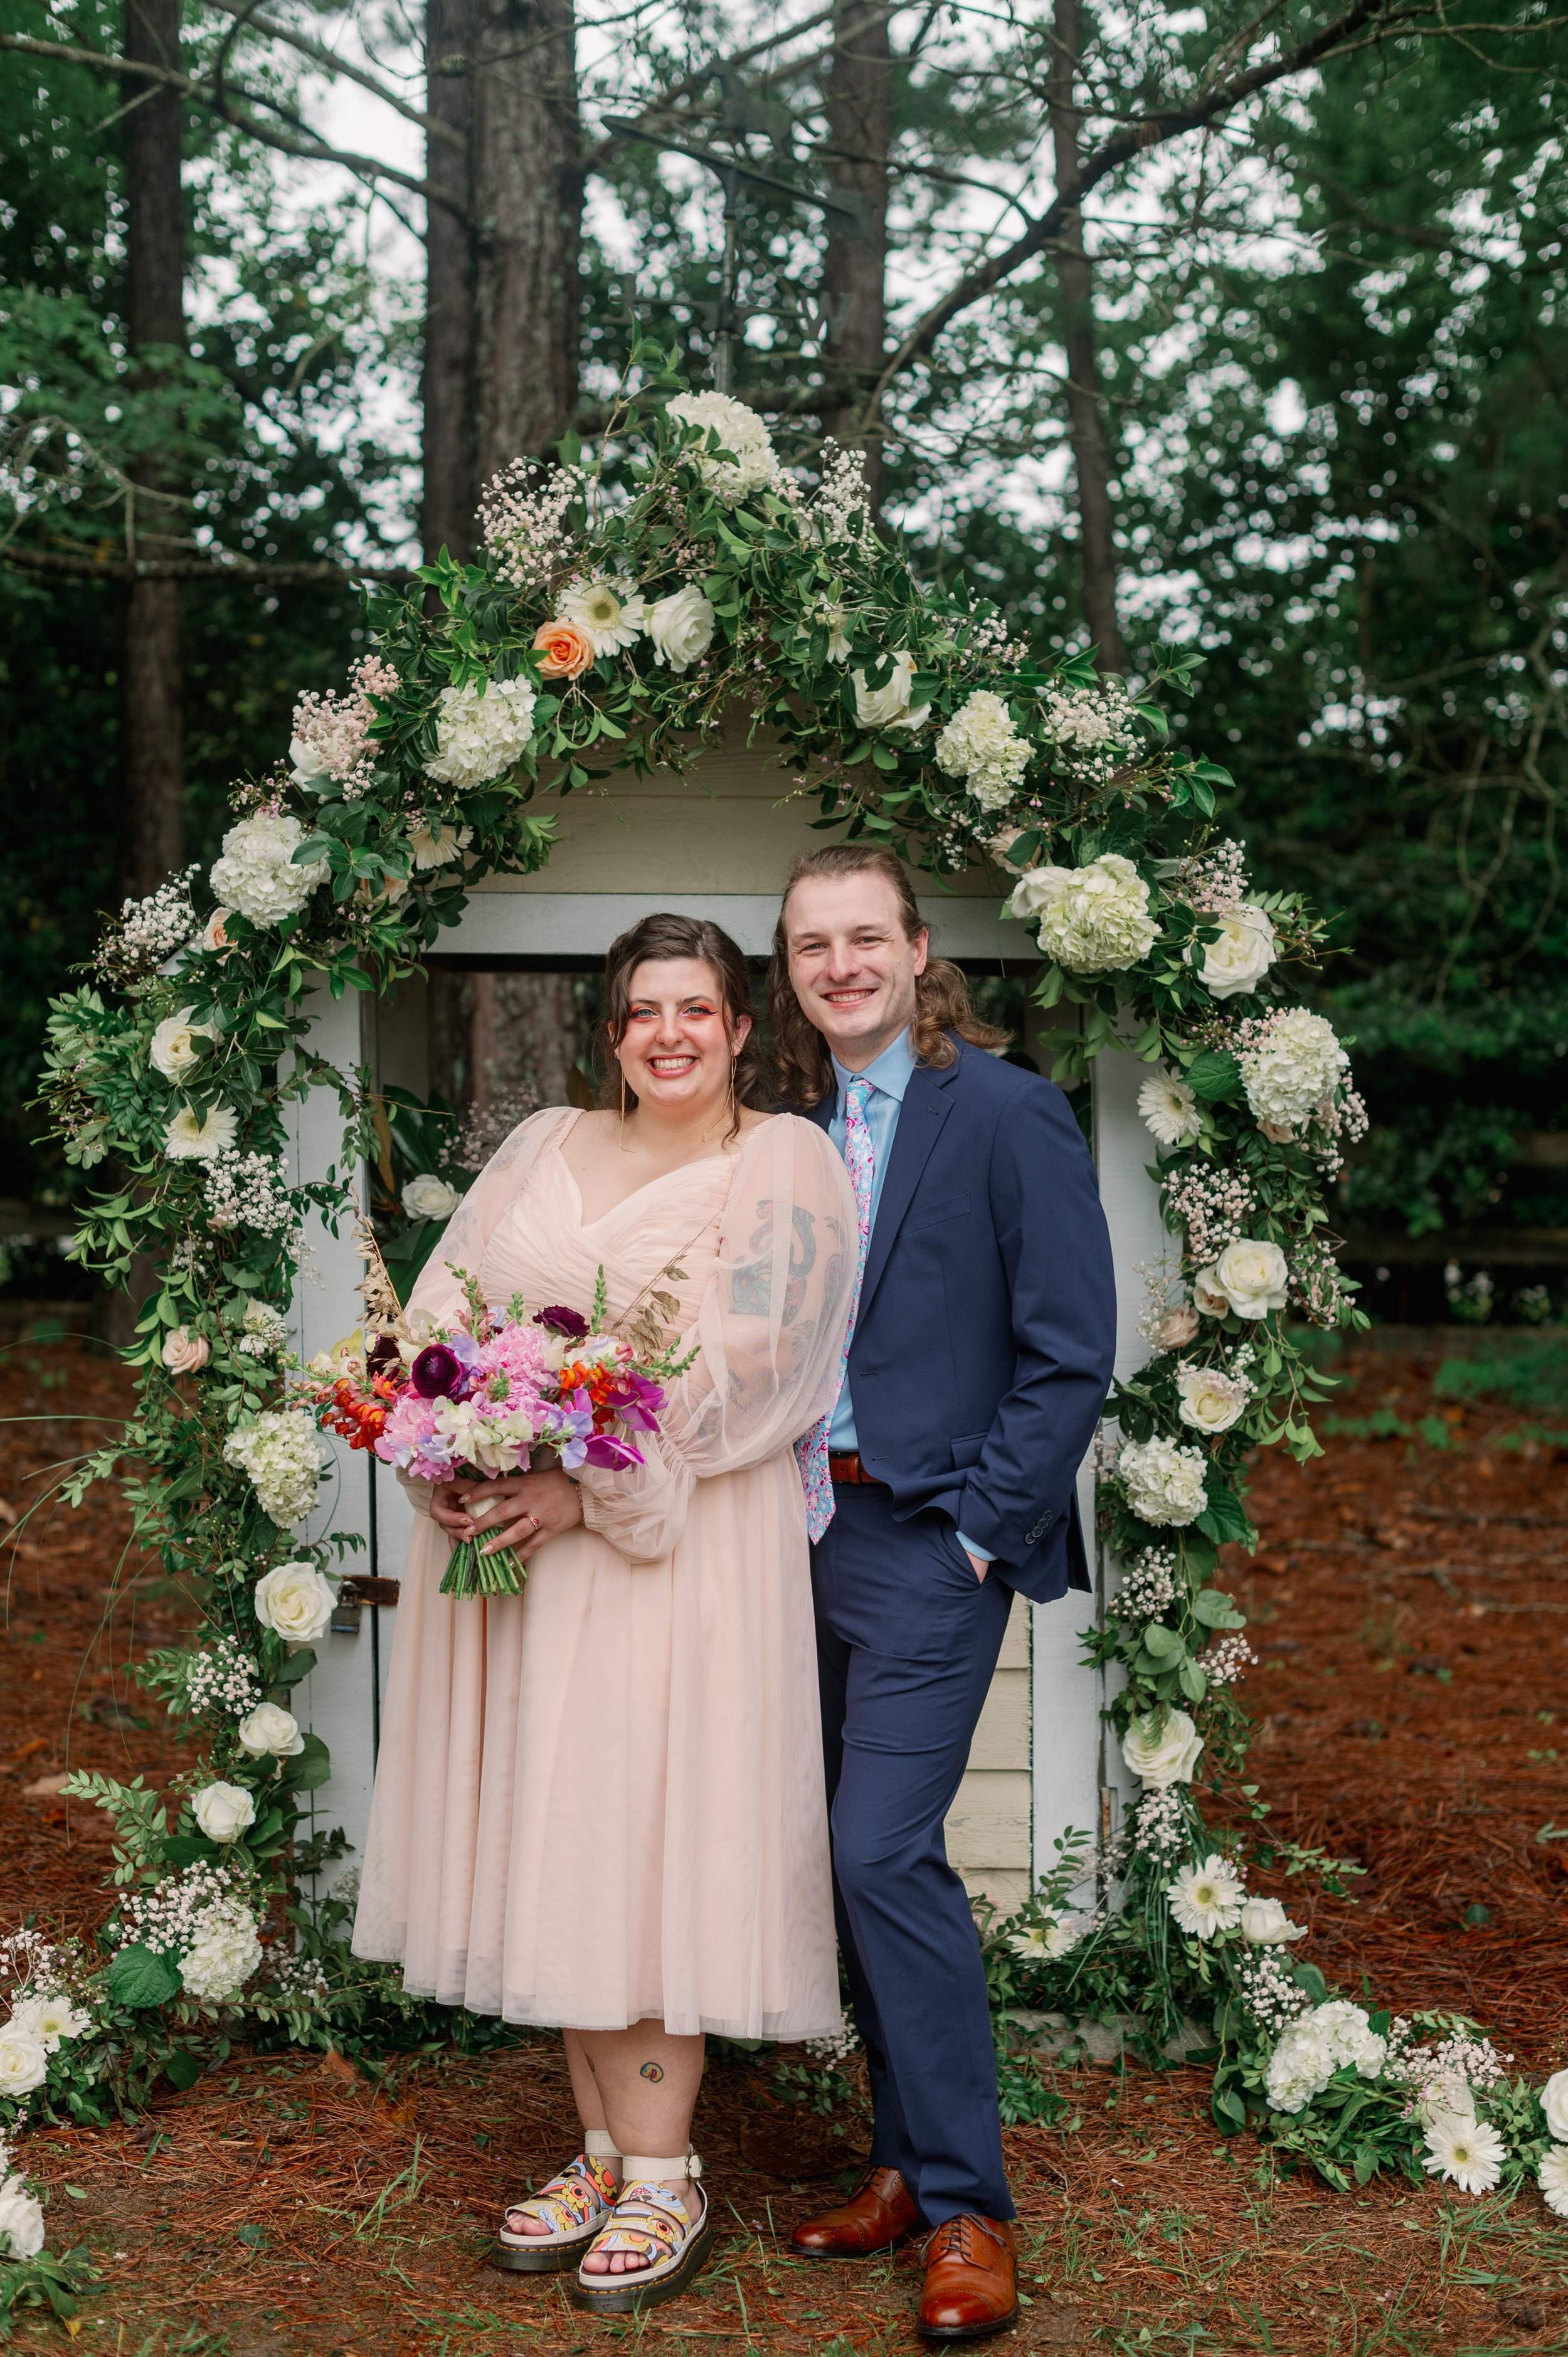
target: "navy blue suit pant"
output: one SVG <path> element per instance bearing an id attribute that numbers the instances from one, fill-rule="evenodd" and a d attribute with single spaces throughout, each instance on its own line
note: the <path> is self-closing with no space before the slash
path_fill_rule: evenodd
<path id="1" fill-rule="evenodd" d="M 827 1787 L 830 1803 L 837 1930 L 852 1988 L 854 2019 L 866 2049 L 875 2105 L 872 2162 L 901 2170 L 929 2226 L 968 2212 L 1006 2220 L 1015 2214 L 1004 2178 L 990 2015 L 977 1932 L 963 1883 L 947 1860 L 942 1824 L 959 1786 L 1005 1631 L 1013 1593 L 993 1571 L 980 1582 L 946 1514 L 930 1510 L 897 1522 L 890 1491 L 880 1487 L 836 1486 L 834 1518 L 812 1555 Z"/>

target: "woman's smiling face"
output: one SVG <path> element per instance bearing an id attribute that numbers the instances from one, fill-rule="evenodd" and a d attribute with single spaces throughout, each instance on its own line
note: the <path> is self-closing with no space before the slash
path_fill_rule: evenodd
<path id="1" fill-rule="evenodd" d="M 632 973 L 626 1029 L 616 1049 L 628 1088 L 643 1105 L 694 1114 L 720 1105 L 728 1097 L 733 1060 L 751 1028 L 746 1017 L 729 1024 L 717 974 L 705 962 L 694 959 L 646 960 Z"/>

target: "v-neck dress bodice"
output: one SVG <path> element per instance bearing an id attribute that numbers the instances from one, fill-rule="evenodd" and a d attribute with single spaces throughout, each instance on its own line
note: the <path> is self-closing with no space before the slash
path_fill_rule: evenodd
<path id="1" fill-rule="evenodd" d="M 585 1523 L 536 1551 L 521 1597 L 456 1599 L 438 1593 L 449 1549 L 424 1499 L 406 1559 L 353 1946 L 360 1955 L 401 1964 L 409 1992 L 521 2022 L 607 2029 L 657 2018 L 671 2031 L 793 2040 L 832 2031 L 839 2012 L 804 1500 L 791 1443 L 824 1413 L 837 1377 L 854 1265 L 854 1206 L 842 1162 L 816 1126 L 784 1115 L 757 1125 L 731 1150 L 664 1175 L 590 1222 L 561 1147 L 577 1115 L 551 1108 L 514 1131 L 459 1208 L 412 1300 L 445 1324 L 461 1306 L 457 1269 L 478 1274 L 486 1298 L 588 1308 L 602 1266 L 613 1319 L 654 1283 L 679 1304 L 673 1322 L 697 1358 L 671 1391 L 641 1468 L 582 1475 Z"/>

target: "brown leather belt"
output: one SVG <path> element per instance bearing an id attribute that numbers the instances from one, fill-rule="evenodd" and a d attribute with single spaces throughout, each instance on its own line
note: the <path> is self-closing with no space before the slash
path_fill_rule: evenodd
<path id="1" fill-rule="evenodd" d="M 830 1453 L 828 1461 L 831 1480 L 835 1484 L 875 1486 L 890 1486 L 868 1471 L 858 1453 Z"/>

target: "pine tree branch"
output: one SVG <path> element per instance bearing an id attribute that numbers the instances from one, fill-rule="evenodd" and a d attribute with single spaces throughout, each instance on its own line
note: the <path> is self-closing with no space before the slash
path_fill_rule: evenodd
<path id="1" fill-rule="evenodd" d="M 374 74 L 338 56 L 329 46 L 277 21 L 253 12 L 246 0 L 208 0 L 208 4 L 246 22 L 243 27 L 262 37 L 281 41 L 319 63 L 332 73 L 357 82 L 396 113 L 429 135 L 462 148 L 466 144 L 461 134 L 451 123 L 424 112 L 392 91 Z"/>
<path id="2" fill-rule="evenodd" d="M 263 144 L 308 161 L 337 164 L 365 180 L 385 179 L 432 203 L 439 203 L 462 217 L 460 209 L 428 183 L 374 158 L 330 146 L 311 132 L 298 139 L 237 110 L 228 93 L 167 68 L 70 45 L 0 31 L 0 53 L 8 51 L 80 66 L 121 81 L 133 79 L 166 87 Z M 250 105 L 265 105 L 282 113 L 277 102 L 263 93 L 245 90 L 241 93 Z"/>
<path id="3" fill-rule="evenodd" d="M 1128 162 L 1189 132 L 1216 123 L 1256 92 L 1318 65 L 1347 48 L 1363 45 L 1355 38 L 1371 27 L 1375 38 L 1383 38 L 1431 12 L 1423 0 L 1356 0 L 1353 5 L 1308 38 L 1270 60 L 1200 90 L 1183 105 L 1153 110 L 1129 123 L 1084 158 L 1076 183 L 1059 192 L 1031 227 L 990 258 L 964 274 L 948 294 L 916 320 L 888 361 L 865 407 L 869 418 L 891 382 L 929 351 L 953 319 L 993 291 L 1058 239 L 1092 188 Z"/>

